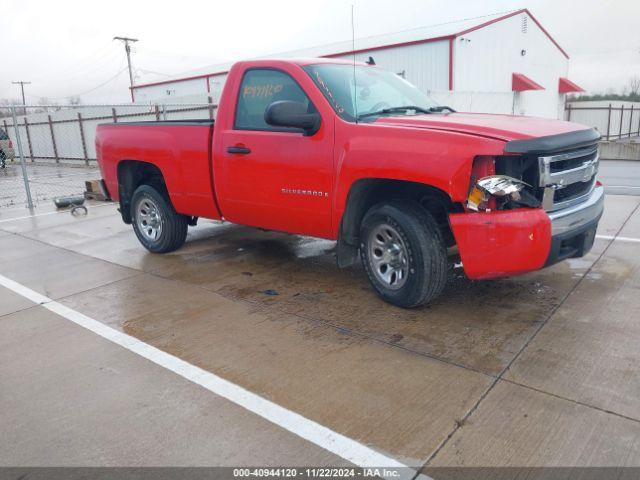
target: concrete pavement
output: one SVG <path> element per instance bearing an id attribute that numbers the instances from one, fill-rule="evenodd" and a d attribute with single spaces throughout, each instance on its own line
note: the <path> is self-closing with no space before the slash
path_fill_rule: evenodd
<path id="1" fill-rule="evenodd" d="M 610 160 L 602 160 L 600 163 L 598 178 L 605 186 L 606 193 L 620 195 L 640 195 L 640 161 Z"/>
<path id="2" fill-rule="evenodd" d="M 27 218 L 0 216 L 0 257 L 0 274 L 102 323 L 227 380 L 360 443 L 411 466 L 640 465 L 640 384 L 636 346 L 640 338 L 634 319 L 639 317 L 640 244 L 598 239 L 590 255 L 518 278 L 473 283 L 457 275 L 439 300 L 426 308 L 407 311 L 389 306 L 374 297 L 359 267 L 341 272 L 334 266 L 333 243 L 205 221 L 190 233 L 186 247 L 172 254 L 157 257 L 141 249 L 130 227 L 122 224 L 113 206 L 90 208 L 87 218 L 58 214 Z M 228 465 L 345 464 L 344 460 L 163 369 L 0 287 L 0 424 L 9 426 L 0 440 L 0 465 Z M 640 237 L 640 196 L 609 196 L 599 235 Z"/>

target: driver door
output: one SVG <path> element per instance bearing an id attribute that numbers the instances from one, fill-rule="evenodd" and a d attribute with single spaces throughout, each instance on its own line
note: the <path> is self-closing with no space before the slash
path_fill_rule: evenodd
<path id="1" fill-rule="evenodd" d="M 238 92 L 233 128 L 224 131 L 221 137 L 222 143 L 220 181 L 221 192 L 219 197 L 225 218 L 233 222 L 263 228 L 324 237 L 331 236 L 332 175 L 333 169 L 333 125 L 324 119 L 318 132 L 311 136 L 304 136 L 302 131 L 268 125 L 264 119 L 265 110 L 272 103 L 283 99 L 305 103 L 309 112 L 317 110 L 300 85 L 286 72 L 270 68 L 254 68 L 245 71 Z"/>

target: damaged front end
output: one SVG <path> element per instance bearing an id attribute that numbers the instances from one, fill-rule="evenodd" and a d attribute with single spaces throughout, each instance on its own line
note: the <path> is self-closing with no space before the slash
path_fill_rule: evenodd
<path id="1" fill-rule="evenodd" d="M 524 158 L 516 156 L 481 157 L 475 159 L 464 213 L 452 213 L 449 218 L 466 275 L 473 279 L 484 279 L 515 275 L 542 268 L 549 254 L 551 234 L 551 226 L 549 218 L 536 195 L 536 170 Z"/>
<path id="2" fill-rule="evenodd" d="M 496 199 L 496 209 L 501 210 L 525 207 L 536 208 L 540 206 L 540 202 L 530 193 L 525 189 L 526 187 L 533 188 L 532 186 L 521 180 L 505 175 L 494 175 L 482 178 L 472 187 L 467 200 L 467 208 L 473 211 L 486 211 L 489 207 L 489 201 L 492 197 Z"/>
<path id="3" fill-rule="evenodd" d="M 477 156 L 473 164 L 469 194 L 466 204 L 468 210 L 477 212 L 490 210 L 508 210 L 520 208 L 539 208 L 542 204 L 536 189 L 538 173 L 537 161 L 514 155 L 506 155 L 504 156 Z"/>

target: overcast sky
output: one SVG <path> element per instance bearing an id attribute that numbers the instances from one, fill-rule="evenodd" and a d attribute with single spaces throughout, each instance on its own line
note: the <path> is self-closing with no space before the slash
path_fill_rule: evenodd
<path id="1" fill-rule="evenodd" d="M 570 55 L 570 78 L 590 92 L 620 89 L 632 75 L 640 75 L 640 0 L 534 0 L 524 3 L 505 0 L 329 0 L 312 2 L 301 0 L 237 0 L 233 1 L 159 0 L 152 1 L 118 0 L 99 1 L 77 0 L 0 0 L 2 6 L 0 20 L 0 43 L 2 55 L 0 71 L 0 98 L 20 98 L 19 87 L 10 83 L 16 80 L 32 81 L 26 88 L 28 103 L 37 103 L 43 96 L 64 104 L 69 96 L 80 95 L 83 103 L 129 101 L 125 56 L 122 44 L 111 40 L 113 36 L 128 36 L 140 39 L 133 54 L 136 82 L 141 83 L 158 80 L 213 64 L 347 40 L 351 38 L 350 8 L 354 3 L 356 37 L 363 37 L 527 7 Z"/>

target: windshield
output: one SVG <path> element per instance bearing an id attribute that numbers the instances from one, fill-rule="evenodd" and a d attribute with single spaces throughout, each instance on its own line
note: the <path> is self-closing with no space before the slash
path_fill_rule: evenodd
<path id="1" fill-rule="evenodd" d="M 438 104 L 410 83 L 394 73 L 375 67 L 356 65 L 354 74 L 354 66 L 345 64 L 317 64 L 304 67 L 338 114 L 344 119 L 350 121 L 367 118 L 375 119 L 379 115 L 406 115 L 418 113 L 429 113 L 431 109 L 438 107 Z"/>

